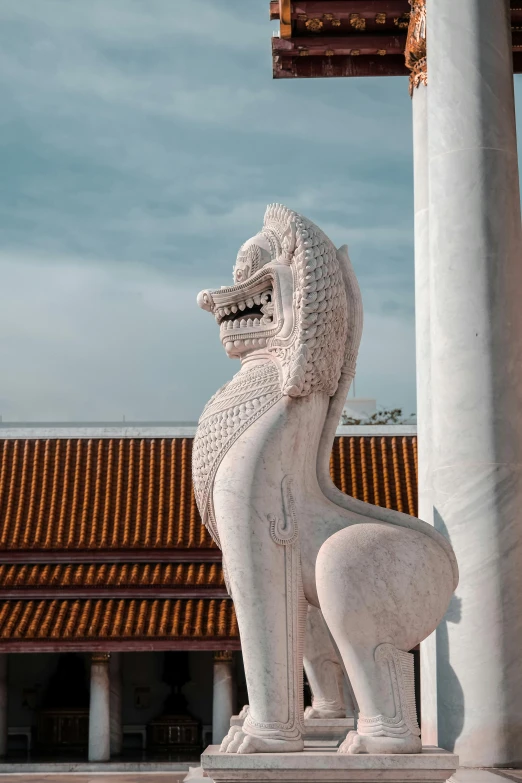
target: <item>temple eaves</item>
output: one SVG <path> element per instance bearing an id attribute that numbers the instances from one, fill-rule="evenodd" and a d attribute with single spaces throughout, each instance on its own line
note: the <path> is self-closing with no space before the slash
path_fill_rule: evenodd
<path id="1" fill-rule="evenodd" d="M 411 9 L 409 0 L 270 0 L 270 19 L 280 21 L 279 37 L 272 38 L 273 78 L 293 78 L 384 76 L 405 76 L 410 74 L 405 60 Z M 522 0 L 511 0 L 511 18 L 513 45 L 513 73 L 522 73 Z"/>

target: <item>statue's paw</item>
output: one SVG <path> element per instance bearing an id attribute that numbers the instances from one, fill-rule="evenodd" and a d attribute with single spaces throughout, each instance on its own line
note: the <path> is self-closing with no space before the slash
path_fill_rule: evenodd
<path id="1" fill-rule="evenodd" d="M 232 729 L 230 730 L 228 736 L 229 740 L 224 748 L 224 742 L 220 748 L 221 752 L 231 753 L 235 753 L 237 752 L 245 737 L 246 736 L 241 727 L 232 727 L 235 729 L 234 734 L 230 736 Z"/>
<path id="2" fill-rule="evenodd" d="M 304 719 L 331 719 L 346 718 L 346 709 L 341 709 L 335 710 L 319 709 L 312 706 L 306 708 L 304 715 Z"/>
<path id="3" fill-rule="evenodd" d="M 362 753 L 375 754 L 407 754 L 420 753 L 422 749 L 422 745 L 420 737 L 411 734 L 401 737 L 372 736 L 366 735 L 359 735 L 356 731 L 351 731 L 338 750 L 339 753 L 358 754 Z"/>
<path id="4" fill-rule="evenodd" d="M 302 738 L 285 740 L 279 739 L 272 739 L 264 737 L 258 737 L 248 734 L 244 734 L 244 738 L 237 750 L 237 754 L 269 753 L 302 752 L 304 749 L 304 742 Z"/>
<path id="5" fill-rule="evenodd" d="M 368 752 L 365 742 L 365 738 L 361 737 L 356 731 L 355 735 L 352 739 L 351 743 L 347 752 L 350 754 L 356 754 Z"/>
<path id="6" fill-rule="evenodd" d="M 237 726 L 232 726 L 223 740 L 220 746 L 220 752 L 236 752 L 229 749 L 229 748 L 234 739 L 238 732 L 241 732 L 241 727 Z"/>
<path id="7" fill-rule="evenodd" d="M 356 731 L 352 730 L 348 732 L 346 737 L 339 747 L 337 752 L 346 754 L 351 752 L 350 749 L 355 737 L 358 736 Z"/>

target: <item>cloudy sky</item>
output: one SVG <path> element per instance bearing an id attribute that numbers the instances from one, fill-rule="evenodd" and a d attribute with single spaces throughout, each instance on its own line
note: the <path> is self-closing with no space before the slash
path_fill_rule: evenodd
<path id="1" fill-rule="evenodd" d="M 1 121 L 0 250 L 1 280 L 0 333 L 0 413 L 4 421 L 77 420 L 194 420 L 211 394 L 239 368 L 222 353 L 214 320 L 195 306 L 199 289 L 229 283 L 238 246 L 259 229 L 266 202 L 279 201 L 315 220 L 338 245 L 348 243 L 365 301 L 365 328 L 357 376 L 356 395 L 375 397 L 383 407 L 400 406 L 408 414 L 415 410 L 412 209 L 411 110 L 405 79 L 271 81 L 269 0 L 2 0 L 0 7 L 0 75 Z"/>

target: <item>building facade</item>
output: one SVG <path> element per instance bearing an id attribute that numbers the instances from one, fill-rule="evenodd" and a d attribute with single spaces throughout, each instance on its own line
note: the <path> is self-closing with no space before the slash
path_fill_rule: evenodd
<path id="1" fill-rule="evenodd" d="M 191 475 L 192 429 L 170 431 L 164 428 L 36 428 L 6 431 L 0 442 L 0 751 L 8 758 L 62 757 L 103 761 L 120 756 L 167 754 L 167 758 L 196 759 L 210 740 L 219 741 L 235 709 L 247 700 L 236 617 L 224 583 L 220 552 L 201 523 L 194 498 Z M 414 427 L 340 428 L 331 456 L 331 477 L 344 492 L 374 504 L 417 514 L 417 453 Z"/>

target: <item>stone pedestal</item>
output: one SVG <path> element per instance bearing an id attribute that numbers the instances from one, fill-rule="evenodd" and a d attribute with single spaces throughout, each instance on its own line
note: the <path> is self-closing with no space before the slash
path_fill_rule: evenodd
<path id="1" fill-rule="evenodd" d="M 427 0 L 428 36 L 429 214 L 431 317 L 432 455 L 435 526 L 450 539 L 460 568 L 460 582 L 445 619 L 437 630 L 438 712 L 439 744 L 457 751 L 464 767 L 518 766 L 522 759 L 522 545 L 522 241 L 509 1 L 499 0 Z"/>
<path id="2" fill-rule="evenodd" d="M 89 727 L 88 754 L 88 761 L 108 761 L 110 757 L 110 688 L 109 665 L 110 655 L 106 653 L 92 653 L 91 660 L 90 696 Z"/>
<path id="3" fill-rule="evenodd" d="M 213 712 L 212 727 L 212 733 L 213 743 L 219 745 L 228 732 L 233 714 L 234 710 L 234 671 L 233 656 L 231 652 L 221 651 L 214 654 Z"/>
<path id="4" fill-rule="evenodd" d="M 417 783 L 442 783 L 448 780 L 458 767 L 458 757 L 438 748 L 425 748 L 421 754 L 371 755 L 367 754 L 353 755 L 324 751 L 307 751 L 300 753 L 281 753 L 277 754 L 263 753 L 247 755 L 220 753 L 216 746 L 211 746 L 202 755 L 202 766 L 207 775 L 217 783 L 265 783 L 271 781 L 290 783 L 363 783 L 385 783 L 389 781 L 395 783 L 410 781 Z"/>
<path id="5" fill-rule="evenodd" d="M 304 740 L 306 749 L 337 749 L 346 736 L 349 731 L 354 729 L 354 717 L 346 717 L 348 718 L 326 719 L 304 719 L 305 727 Z"/>

